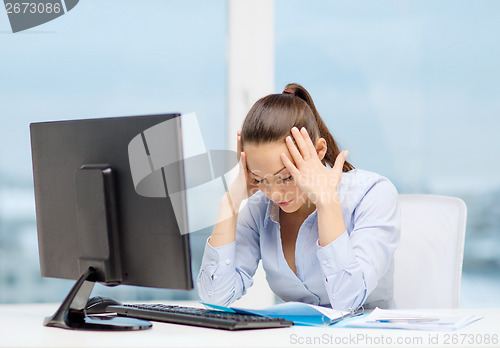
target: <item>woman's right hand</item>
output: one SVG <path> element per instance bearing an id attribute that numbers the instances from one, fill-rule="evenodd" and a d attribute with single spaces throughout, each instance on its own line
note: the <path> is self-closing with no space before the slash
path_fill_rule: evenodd
<path id="1" fill-rule="evenodd" d="M 247 165 L 246 160 L 247 159 L 246 154 L 242 149 L 241 138 L 241 131 L 237 131 L 237 147 L 238 159 L 241 164 L 240 169 L 245 175 L 247 190 L 247 198 L 251 196 L 256 193 L 260 189 L 253 182 L 248 173 Z M 242 162 L 241 158 L 243 154 L 243 160 Z"/>
<path id="2" fill-rule="evenodd" d="M 236 179 L 231 185 L 229 189 L 229 195 L 233 205 L 234 210 L 238 212 L 241 202 L 255 193 L 259 190 L 257 186 L 253 184 L 250 177 L 248 173 L 246 159 L 246 153 L 242 151 L 241 138 L 241 131 L 237 131 L 237 151 L 239 170 L 238 175 Z"/>
<path id="3" fill-rule="evenodd" d="M 242 151 L 241 140 L 241 130 L 237 134 L 238 167 L 239 170 L 235 180 L 230 185 L 228 190 L 221 201 L 218 219 L 213 231 L 208 241 L 211 246 L 216 247 L 232 243 L 235 239 L 236 232 L 237 216 L 242 202 L 257 191 L 259 189 L 250 182 L 249 175 L 247 168 L 246 157 L 246 153 Z"/>

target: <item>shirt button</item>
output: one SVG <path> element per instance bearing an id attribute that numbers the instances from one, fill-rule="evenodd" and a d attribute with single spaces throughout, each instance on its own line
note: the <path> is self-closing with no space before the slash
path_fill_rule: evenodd
<path id="1" fill-rule="evenodd" d="M 325 258 L 322 262 L 322 264 L 326 265 L 328 262 Z"/>
<path id="2" fill-rule="evenodd" d="M 211 260 L 211 265 L 215 266 L 216 265 L 216 261 L 215 260 Z"/>
<path id="3" fill-rule="evenodd" d="M 226 259 L 225 261 L 226 265 L 229 265 L 231 263 L 230 259 Z"/>
<path id="4" fill-rule="evenodd" d="M 209 297 L 210 296 L 212 296 L 212 292 L 210 289 L 208 292 Z"/>

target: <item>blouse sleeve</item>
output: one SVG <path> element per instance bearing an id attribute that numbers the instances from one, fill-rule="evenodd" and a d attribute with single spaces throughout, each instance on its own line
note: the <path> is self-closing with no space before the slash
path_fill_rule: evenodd
<path id="1" fill-rule="evenodd" d="M 204 302 L 218 305 L 227 306 L 239 299 L 245 294 L 248 288 L 252 286 L 253 282 L 252 278 L 256 270 L 261 257 L 260 250 L 260 241 L 258 229 L 258 225 L 252 215 L 249 208 L 250 200 L 248 203 L 239 213 L 236 229 L 236 240 L 232 243 L 216 247 L 211 246 L 207 240 L 199 274 L 197 278 L 198 292 L 200 297 Z"/>
<path id="2" fill-rule="evenodd" d="M 398 194 L 395 188 L 388 180 L 385 179 L 374 184 L 364 196 L 354 210 L 352 217 L 353 228 L 350 234 L 345 232 L 335 240 L 322 248 L 317 241 L 317 254 L 324 277 L 324 283 L 326 287 L 332 308 L 343 310 L 357 309 L 364 303 L 367 297 L 376 286 L 379 280 L 389 268 L 394 252 L 399 242 L 400 234 L 400 213 L 398 199 Z"/>

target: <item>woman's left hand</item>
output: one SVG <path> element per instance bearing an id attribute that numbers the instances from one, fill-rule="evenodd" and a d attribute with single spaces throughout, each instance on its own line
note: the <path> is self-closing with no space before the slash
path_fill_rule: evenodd
<path id="1" fill-rule="evenodd" d="M 281 155 L 282 162 L 291 173 L 296 183 L 302 191 L 306 193 L 310 201 L 316 205 L 322 205 L 335 202 L 338 203 L 338 196 L 337 192 L 342 176 L 342 169 L 348 152 L 344 151 L 339 154 L 336 159 L 333 168 L 329 169 L 323 164 L 319 158 L 315 147 L 307 131 L 304 127 L 299 131 L 297 127 L 292 127 L 291 132 L 297 145 L 294 144 L 291 136 L 287 136 L 285 140 L 288 149 L 295 163 L 295 165 L 283 152 Z"/>

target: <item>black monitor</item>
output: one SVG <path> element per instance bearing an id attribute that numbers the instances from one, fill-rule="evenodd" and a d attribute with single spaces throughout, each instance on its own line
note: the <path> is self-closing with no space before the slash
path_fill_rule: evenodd
<path id="1" fill-rule="evenodd" d="M 37 123 L 30 124 L 40 265 L 42 276 L 78 280 L 57 312 L 45 321 L 45 325 L 74 329 L 142 329 L 147 326 L 144 322 L 129 318 L 99 319 L 86 316 L 84 308 L 96 281 L 109 286 L 122 284 L 175 289 L 193 289 L 188 232 L 184 232 L 188 224 L 186 201 L 182 190 L 185 182 L 180 114 L 163 114 L 161 115 L 105 118 Z M 169 164 L 155 169 L 150 151 L 156 146 L 169 156 Z M 176 202 L 169 198 L 168 191 L 176 186 Z M 161 133 L 148 131 L 168 122 L 169 127 L 161 127 Z"/>

